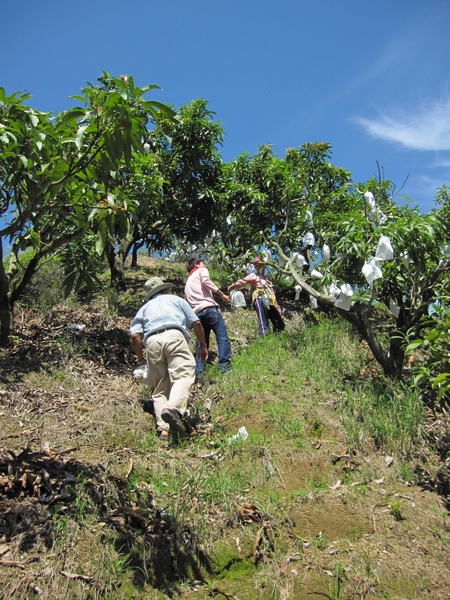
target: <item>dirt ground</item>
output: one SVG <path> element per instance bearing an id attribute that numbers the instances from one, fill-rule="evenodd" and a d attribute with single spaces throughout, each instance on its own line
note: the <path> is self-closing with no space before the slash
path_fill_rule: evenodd
<path id="1" fill-rule="evenodd" d="M 83 306 L 44 314 L 30 310 L 17 315 L 17 337 L 11 347 L 0 352 L 0 591 L 1 598 L 199 598 L 329 598 L 450 599 L 450 582 L 447 445 L 448 414 L 430 415 L 427 436 L 438 451 L 431 453 L 427 445 L 411 462 L 415 483 L 406 478 L 399 460 L 368 447 L 364 455 L 348 451 L 343 428 L 332 406 L 323 406 L 320 417 L 324 427 L 320 437 L 311 437 L 301 449 L 271 440 L 263 454 L 259 449 L 245 454 L 238 448 L 233 455 L 213 453 L 214 429 L 221 426 L 209 417 L 219 399 L 206 387 L 196 386 L 192 400 L 200 403 L 207 415 L 198 421 L 193 440 L 163 447 L 154 441 L 154 421 L 140 398 L 140 388 L 131 376 L 133 358 L 128 338 L 129 314 L 118 316 Z M 131 474 L 140 468 L 188 469 L 204 473 L 209 462 L 224 459 L 229 469 L 243 470 L 249 482 L 226 513 L 189 484 L 179 502 L 188 503 L 193 524 L 201 517 L 208 528 L 208 548 L 189 546 L 193 556 L 184 555 L 184 564 L 191 562 L 176 586 L 170 578 L 181 563 L 177 555 L 186 547 L 179 543 L 180 532 L 172 530 L 154 487 L 130 497 Z M 99 565 L 92 565 L 92 557 L 106 565 L 108 557 L 99 550 L 106 531 L 114 531 L 122 553 L 141 544 L 162 561 L 146 577 L 126 583 L 130 571 L 122 571 L 108 588 Z M 240 422 L 250 433 L 266 431 L 263 416 L 256 410 L 242 414 Z M 99 511 L 84 531 L 84 495 L 74 492 L 79 481 L 84 481 L 83 493 Z M 76 537 L 72 538 L 68 515 L 78 516 Z M 264 465 L 265 481 L 262 486 L 255 465 L 252 482 L 252 464 Z M 171 558 L 172 571 L 161 566 Z M 148 567 L 139 563 L 142 572 Z"/>

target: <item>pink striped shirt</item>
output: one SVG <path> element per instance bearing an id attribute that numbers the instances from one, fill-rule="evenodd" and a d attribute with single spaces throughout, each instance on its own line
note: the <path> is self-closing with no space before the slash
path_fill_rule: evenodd
<path id="1" fill-rule="evenodd" d="M 265 289 L 266 285 L 272 287 L 269 281 L 266 276 L 255 273 L 250 273 L 245 277 L 235 282 L 236 289 L 239 289 L 249 284 L 252 293 L 255 289 Z"/>
<path id="2" fill-rule="evenodd" d="M 207 267 L 198 267 L 189 277 L 185 286 L 185 295 L 186 299 L 196 314 L 200 312 L 204 309 L 211 306 L 219 306 L 213 297 L 213 293 L 219 290 L 218 286 L 211 281 Z"/>

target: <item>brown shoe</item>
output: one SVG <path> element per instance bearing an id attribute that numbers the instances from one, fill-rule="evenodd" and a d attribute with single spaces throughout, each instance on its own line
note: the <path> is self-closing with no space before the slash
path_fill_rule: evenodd
<path id="1" fill-rule="evenodd" d="M 186 430 L 181 420 L 181 415 L 176 409 L 166 408 L 161 412 L 161 417 L 165 422 L 169 424 L 171 431 L 176 433 L 185 434 Z"/>

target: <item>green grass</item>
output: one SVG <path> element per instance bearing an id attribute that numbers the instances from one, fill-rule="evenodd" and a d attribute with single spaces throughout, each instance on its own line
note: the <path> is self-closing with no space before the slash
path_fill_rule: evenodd
<path id="1" fill-rule="evenodd" d="M 355 471 L 344 471 L 345 461 L 333 464 L 331 456 L 356 450 L 363 455 L 369 443 L 399 458 L 386 477 L 386 487 L 396 477 L 409 483 L 413 478 L 413 465 L 407 457 L 420 441 L 420 429 L 424 419 L 424 408 L 420 397 L 402 384 L 361 378 L 360 374 L 369 357 L 346 323 L 326 318 L 295 329 L 289 327 L 281 334 L 257 338 L 255 317 L 252 311 L 226 313 L 231 337 L 235 338 L 232 371 L 223 377 L 215 366 L 208 366 L 191 414 L 211 416 L 211 430 L 173 445 L 162 446 L 156 438 L 150 416 L 140 412 L 150 393 L 149 387 L 136 390 L 135 401 L 129 402 L 130 375 L 110 388 L 111 404 L 106 403 L 105 412 L 86 412 L 72 406 L 74 427 L 83 427 L 83 440 L 93 440 L 93 452 L 109 450 L 109 460 L 103 460 L 109 477 L 127 475 L 128 499 L 139 506 L 151 497 L 167 523 L 151 534 L 146 546 L 139 531 L 133 548 L 125 545 L 125 532 L 120 546 L 109 541 L 100 547 L 102 560 L 101 576 L 105 593 L 121 588 L 124 597 L 135 597 L 132 576 L 140 568 L 150 569 L 139 577 L 152 581 L 152 553 L 168 544 L 176 550 L 203 550 L 213 556 L 218 553 L 218 580 L 233 579 L 234 568 L 237 580 L 248 568 L 247 594 L 255 594 L 254 574 L 270 583 L 271 597 L 282 597 L 281 590 L 289 574 L 285 555 L 280 560 L 284 576 L 276 571 L 276 561 L 269 557 L 267 565 L 254 566 L 252 551 L 262 522 L 240 523 L 235 505 L 254 503 L 283 542 L 276 542 L 285 552 L 286 538 L 304 552 L 303 541 L 288 538 L 293 526 L 291 515 L 300 514 L 298 526 L 328 499 L 335 498 L 339 506 L 357 507 L 371 491 L 371 482 L 380 478 L 378 461 L 361 461 Z M 88 494 L 87 480 L 78 480 L 71 514 L 55 513 L 53 525 L 58 538 L 68 546 L 74 535 L 92 525 L 96 510 Z M 57 366 L 50 372 L 28 373 L 27 380 L 37 388 L 59 386 L 72 393 L 76 405 L 88 396 L 90 382 L 78 379 L 68 370 Z M 322 588 L 333 598 L 344 597 L 347 573 L 341 564 L 327 554 L 324 563 L 333 574 Z M 90 354 L 90 345 L 62 334 L 54 340 L 55 348 L 63 353 L 69 365 Z M 317 526 L 308 535 L 316 556 L 339 536 Z M 391 522 L 404 518 L 408 505 L 391 494 L 386 505 Z M 106 293 L 97 301 L 105 318 L 116 311 L 121 299 L 112 293 Z M 372 586 L 378 585 L 370 560 L 359 568 Z M 229 439 L 245 423 L 249 436 L 246 440 L 229 443 Z M 354 543 L 365 536 L 357 524 L 352 534 L 344 534 Z M 158 272 L 163 277 L 177 277 L 163 263 Z M 439 535 L 447 545 L 445 515 Z M 332 489 L 338 478 L 343 481 L 340 489 Z M 47 416 L 45 435 L 51 435 Z M 266 576 L 273 562 L 273 577 Z M 242 556 L 238 553 L 237 539 L 242 549 Z M 95 433 L 88 427 L 95 422 Z M 131 458 L 134 468 L 128 473 Z M 99 461 L 95 453 L 90 460 Z"/>
<path id="2" fill-rule="evenodd" d="M 425 419 L 425 408 L 418 392 L 410 389 L 400 384 L 385 391 L 380 390 L 379 384 L 369 380 L 362 386 L 358 386 L 353 389 L 349 387 L 342 408 L 342 419 L 348 435 L 351 446 L 359 449 L 364 447 L 368 440 L 372 439 L 378 448 L 391 452 L 397 451 L 406 456 L 418 441 L 420 441 L 420 431 Z"/>

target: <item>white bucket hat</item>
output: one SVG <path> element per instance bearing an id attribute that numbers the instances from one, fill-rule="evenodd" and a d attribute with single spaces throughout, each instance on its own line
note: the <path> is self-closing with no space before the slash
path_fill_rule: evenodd
<path id="1" fill-rule="evenodd" d="M 169 289 L 175 286 L 171 283 L 167 283 L 158 277 L 153 277 L 145 282 L 144 286 L 147 292 L 144 301 L 146 302 L 150 300 L 153 296 L 165 289 Z"/>

